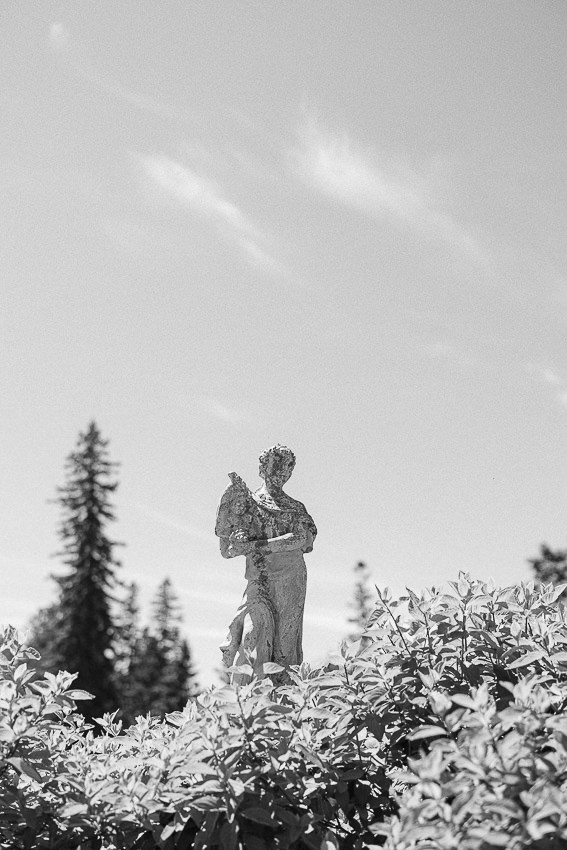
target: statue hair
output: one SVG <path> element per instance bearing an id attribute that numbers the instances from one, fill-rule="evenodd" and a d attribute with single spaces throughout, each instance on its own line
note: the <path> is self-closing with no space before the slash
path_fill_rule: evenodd
<path id="1" fill-rule="evenodd" d="M 269 457 L 274 454 L 291 462 L 291 470 L 292 472 L 296 462 L 296 457 L 291 449 L 284 445 L 277 444 L 263 451 L 259 458 L 259 471 L 262 478 L 266 469 Z"/>

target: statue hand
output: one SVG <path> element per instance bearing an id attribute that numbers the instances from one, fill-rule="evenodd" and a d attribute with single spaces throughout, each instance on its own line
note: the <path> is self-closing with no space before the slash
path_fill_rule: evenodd
<path id="1" fill-rule="evenodd" d="M 241 529 L 235 530 L 237 531 L 232 532 L 229 538 L 229 545 L 233 555 L 247 555 L 253 551 L 253 543 L 251 543 L 246 533 Z"/>

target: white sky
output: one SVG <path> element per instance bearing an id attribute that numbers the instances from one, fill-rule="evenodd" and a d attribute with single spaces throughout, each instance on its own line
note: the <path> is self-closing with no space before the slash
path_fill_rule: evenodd
<path id="1" fill-rule="evenodd" d="M 0 10 L 0 269 L 0 431 L 3 445 L 0 496 L 0 621 L 20 624 L 53 597 L 58 506 L 47 503 L 63 480 L 63 461 L 93 416 L 121 467 L 113 535 L 124 542 L 122 578 L 140 582 L 146 600 L 167 574 L 181 598 L 189 640 L 204 683 L 219 660 L 217 648 L 243 589 L 243 562 L 222 560 L 213 531 L 216 505 L 233 469 L 255 487 L 259 452 L 276 441 L 290 445 L 299 457 L 288 491 L 307 505 L 320 530 L 310 556 L 305 646 L 307 660 L 318 661 L 344 634 L 355 561 L 365 559 L 380 586 L 419 588 L 454 578 L 460 569 L 507 584 L 530 575 L 526 563 L 542 542 L 566 546 L 567 306 L 567 61 L 567 7 L 562 0 L 533 2 L 330 2 L 64 2 L 36 3 L 2 3 Z"/>

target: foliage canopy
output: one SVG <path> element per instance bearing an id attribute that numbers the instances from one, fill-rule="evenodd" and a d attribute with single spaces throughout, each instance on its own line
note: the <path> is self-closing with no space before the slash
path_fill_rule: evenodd
<path id="1" fill-rule="evenodd" d="M 292 671 L 290 684 L 274 688 L 269 678 L 236 689 L 228 685 L 202 694 L 163 721 L 142 716 L 126 731 L 109 715 L 96 721 L 104 734 L 95 737 L 74 709 L 84 694 L 74 691 L 70 674 L 42 677 L 28 666 L 31 650 L 22 646 L 13 630 L 6 631 L 0 651 L 3 679 L 0 691 L 0 848 L 86 848 L 136 850 L 200 848 L 318 850 L 359 850 L 382 846 L 395 850 L 434 848 L 553 850 L 567 845 L 567 616 L 558 599 L 563 587 L 534 587 L 533 582 L 502 589 L 462 575 L 445 590 L 431 589 L 395 600 L 384 590 L 362 640 L 343 647 L 331 664 L 312 670 L 306 663 Z"/>

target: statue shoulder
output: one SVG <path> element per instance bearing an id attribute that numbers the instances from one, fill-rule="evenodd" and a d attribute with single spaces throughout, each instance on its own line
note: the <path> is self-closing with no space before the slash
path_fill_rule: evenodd
<path id="1" fill-rule="evenodd" d="M 287 507 L 295 513 L 298 514 L 300 520 L 307 524 L 308 527 L 315 536 L 317 530 L 313 519 L 302 502 L 287 495 Z"/>

